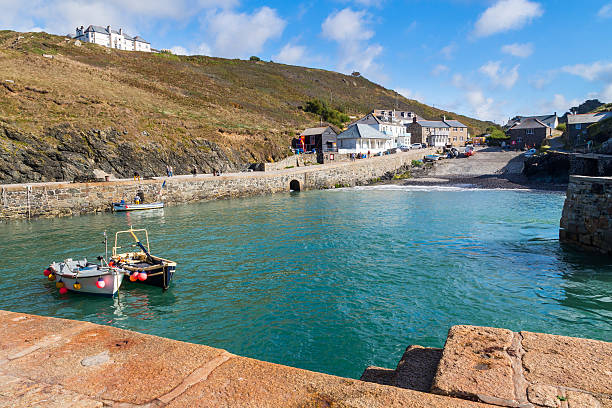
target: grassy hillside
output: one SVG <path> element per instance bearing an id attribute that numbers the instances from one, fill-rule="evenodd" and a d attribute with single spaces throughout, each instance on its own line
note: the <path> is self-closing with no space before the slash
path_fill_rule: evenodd
<path id="1" fill-rule="evenodd" d="M 18 170 L 0 166 L 0 181 L 67 179 L 101 168 L 124 176 L 139 168 L 142 174 L 162 174 L 167 162 L 180 172 L 187 172 L 194 164 L 206 172 L 215 167 L 227 170 L 244 168 L 251 162 L 278 159 L 287 155 L 290 139 L 304 128 L 318 124 L 319 118 L 300 109 L 311 99 L 319 98 L 350 115 L 362 115 L 374 108 L 394 108 L 413 111 L 427 119 L 436 119 L 445 114 L 468 125 L 472 134 L 482 133 L 490 123 L 439 110 L 401 96 L 367 80 L 332 72 L 261 61 L 257 62 L 197 56 L 183 56 L 117 51 L 44 33 L 21 33 L 0 30 L 0 152 L 2 159 L 16 161 Z M 40 164 L 68 160 L 75 160 L 74 171 L 41 172 Z M 108 155 L 115 155 L 119 159 L 111 160 Z"/>

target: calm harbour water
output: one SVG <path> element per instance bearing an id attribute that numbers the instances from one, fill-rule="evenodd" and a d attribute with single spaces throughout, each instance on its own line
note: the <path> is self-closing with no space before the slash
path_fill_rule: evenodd
<path id="1" fill-rule="evenodd" d="M 368 364 L 394 368 L 408 344 L 441 347 L 451 324 L 473 324 L 584 337 L 612 341 L 612 259 L 580 254 L 560 245 L 557 236 L 564 194 L 518 191 L 434 190 L 386 186 L 284 194 L 177 206 L 149 213 L 109 214 L 58 219 L 0 223 L 0 252 L 4 267 L 4 279 L 0 280 L 0 309 L 88 321 L 223 348 L 235 354 L 348 377 L 358 377 Z M 70 293 L 61 297 L 53 284 L 46 281 L 41 272 L 52 261 L 86 256 L 91 260 L 104 252 L 102 232 L 123 229 L 130 225 L 149 230 L 153 253 L 178 261 L 176 280 L 169 291 L 125 282 L 116 299 L 94 297 Z"/>

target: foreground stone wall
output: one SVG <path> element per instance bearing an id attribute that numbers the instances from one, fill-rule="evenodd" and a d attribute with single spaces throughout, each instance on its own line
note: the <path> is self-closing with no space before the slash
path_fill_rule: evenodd
<path id="1" fill-rule="evenodd" d="M 170 205 L 205 200 L 219 199 L 289 191 L 292 181 L 299 183 L 299 189 L 321 189 L 365 184 L 410 165 L 411 161 L 431 153 L 430 149 L 413 151 L 355 161 L 303 167 L 267 172 L 236 173 L 213 177 L 212 175 L 182 176 L 139 181 L 127 180 L 93 183 L 43 183 L 27 185 L 5 185 L 0 187 L 0 219 L 65 216 L 109 211 L 111 203 L 122 199 L 131 200 L 139 191 L 143 192 L 148 202 L 157 198 L 164 180 L 167 186 L 162 190 L 164 202 Z"/>
<path id="2" fill-rule="evenodd" d="M 597 252 L 612 255 L 612 177 L 602 177 L 570 176 L 567 194 L 560 224 L 560 241 L 578 246 L 589 251 Z"/>

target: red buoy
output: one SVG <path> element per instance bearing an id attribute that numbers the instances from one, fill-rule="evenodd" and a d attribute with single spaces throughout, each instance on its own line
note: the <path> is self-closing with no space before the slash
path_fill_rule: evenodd
<path id="1" fill-rule="evenodd" d="M 138 272 L 135 272 L 131 274 L 129 279 L 131 280 L 129 281 L 136 282 L 134 281 L 138 280 L 138 274 L 139 276 Z"/>
<path id="2" fill-rule="evenodd" d="M 43 273 L 46 278 L 47 276 L 48 278 L 49 274 L 51 274 L 51 270 L 47 268 L 48 269 L 45 269 Z"/>
<path id="3" fill-rule="evenodd" d="M 68 291 L 69 290 L 65 287 L 61 287 L 59 290 L 59 293 L 62 295 L 66 294 Z"/>
<path id="4" fill-rule="evenodd" d="M 106 283 L 105 282 L 102 278 L 103 277 L 99 277 L 98 281 L 96 282 L 96 286 L 101 289 L 104 288 Z"/>
<path id="5" fill-rule="evenodd" d="M 140 281 L 144 281 L 146 280 L 148 276 L 147 273 L 143 272 L 141 272 L 138 274 L 138 278 Z"/>

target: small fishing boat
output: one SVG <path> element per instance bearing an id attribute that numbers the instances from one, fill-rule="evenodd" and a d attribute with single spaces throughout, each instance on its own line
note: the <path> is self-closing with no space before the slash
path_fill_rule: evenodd
<path id="1" fill-rule="evenodd" d="M 164 202 L 146 203 L 139 204 L 131 203 L 127 203 L 122 200 L 121 202 L 117 203 L 112 203 L 112 207 L 113 211 L 117 212 L 128 211 L 142 210 L 159 209 L 164 208 Z"/>
<path id="2" fill-rule="evenodd" d="M 424 161 L 428 162 L 435 161 L 439 160 L 440 156 L 433 154 L 432 155 L 428 155 L 424 156 Z"/>
<path id="3" fill-rule="evenodd" d="M 60 262 L 54 262 L 44 271 L 44 275 L 51 281 L 55 281 L 58 288 L 61 294 L 65 294 L 68 290 L 77 292 L 108 296 L 114 296 L 120 287 L 126 272 L 118 267 L 112 266 L 103 266 L 103 257 L 99 257 L 100 264 L 89 263 L 86 259 L 74 261 L 70 258 Z"/>
<path id="4" fill-rule="evenodd" d="M 160 257 L 151 255 L 147 229 L 135 229 L 131 228 L 125 231 L 118 231 L 115 235 L 115 244 L 112 250 L 112 262 L 120 268 L 126 271 L 131 282 L 138 282 L 163 288 L 164 290 L 168 288 L 173 278 L 176 268 L 177 263 Z M 138 247 L 140 250 L 120 252 L 122 248 L 119 244 L 119 238 L 128 234 L 136 241 L 129 247 Z M 138 238 L 137 233 L 144 233 L 146 246 Z"/>

